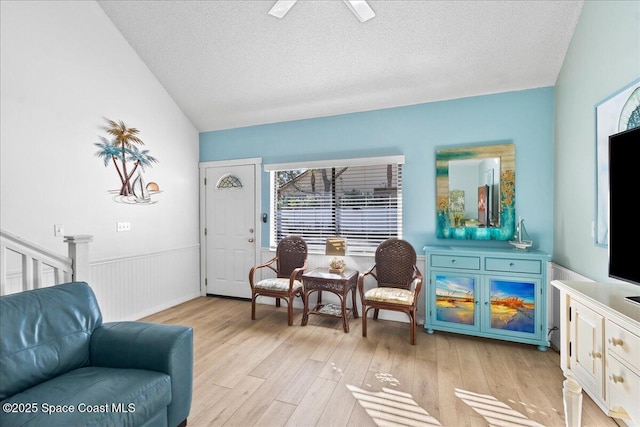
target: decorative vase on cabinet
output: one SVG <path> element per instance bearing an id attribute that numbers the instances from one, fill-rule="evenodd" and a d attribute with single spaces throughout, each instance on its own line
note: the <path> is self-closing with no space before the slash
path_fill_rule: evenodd
<path id="1" fill-rule="evenodd" d="M 546 274 L 549 255 L 540 251 L 517 251 L 513 249 L 504 249 L 465 247 L 426 246 L 425 251 L 429 285 L 426 293 L 426 316 L 425 327 L 428 333 L 438 330 L 512 341 L 537 345 L 540 351 L 545 351 L 549 345 L 547 337 L 547 293 Z"/>

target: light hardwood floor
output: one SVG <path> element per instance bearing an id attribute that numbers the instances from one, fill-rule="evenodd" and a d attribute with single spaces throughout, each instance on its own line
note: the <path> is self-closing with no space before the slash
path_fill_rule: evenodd
<path id="1" fill-rule="evenodd" d="M 377 425 L 446 426 L 564 426 L 562 391 L 563 376 L 559 364 L 559 356 L 555 351 L 540 352 L 533 346 L 438 332 L 430 336 L 418 327 L 416 346 L 409 345 L 409 324 L 381 320 L 368 322 L 368 338 L 361 337 L 361 319 L 350 319 L 350 333 L 343 333 L 341 320 L 311 315 L 307 326 L 301 327 L 302 310 L 295 310 L 294 326 L 287 326 L 286 302 L 279 308 L 269 305 L 257 305 L 255 322 L 250 319 L 251 302 L 212 297 L 201 297 L 153 315 L 141 320 L 191 326 L 194 330 L 194 382 L 192 408 L 188 421 L 188 426 L 373 426 Z M 613 420 L 605 416 L 585 394 L 583 401 L 583 426 L 616 426 Z"/>

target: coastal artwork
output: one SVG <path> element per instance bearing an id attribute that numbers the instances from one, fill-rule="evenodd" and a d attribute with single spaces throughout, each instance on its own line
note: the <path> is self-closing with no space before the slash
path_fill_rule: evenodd
<path id="1" fill-rule="evenodd" d="M 446 322 L 467 325 L 474 325 L 475 319 L 475 293 L 476 279 L 467 277 L 436 275 L 436 320 Z"/>
<path id="2" fill-rule="evenodd" d="M 535 283 L 515 282 L 504 280 L 491 280 L 490 288 L 491 316 L 491 328 L 529 333 L 534 333 L 535 319 Z"/>
<path id="3" fill-rule="evenodd" d="M 529 333 L 534 333 L 535 321 L 535 283 L 529 283 L 495 279 L 490 281 L 490 321 L 492 329 L 496 329 Z M 436 320 L 461 325 L 475 325 L 477 291 L 475 278 L 458 276 L 436 275 Z"/>
<path id="4" fill-rule="evenodd" d="M 127 126 L 121 121 L 117 122 L 106 118 L 107 125 L 103 129 L 113 138 L 100 137 L 101 141 L 93 144 L 100 149 L 94 154 L 101 159 L 105 167 L 113 166 L 118 178 L 118 188 L 110 191 L 115 202 L 133 204 L 154 204 L 153 196 L 161 192 L 157 182 L 152 181 L 147 183 L 142 173 L 159 161 L 150 154 L 149 150 L 142 150 L 137 147 L 145 144 L 138 136 L 140 130 Z"/>

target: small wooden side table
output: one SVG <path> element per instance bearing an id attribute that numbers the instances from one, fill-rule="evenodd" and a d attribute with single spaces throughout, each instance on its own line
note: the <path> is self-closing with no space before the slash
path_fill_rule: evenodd
<path id="1" fill-rule="evenodd" d="M 305 326 L 308 321 L 309 314 L 314 314 L 342 318 L 343 322 L 343 328 L 345 333 L 349 332 L 348 316 L 349 312 L 353 313 L 354 318 L 358 318 L 358 314 L 356 300 L 356 288 L 359 272 L 355 270 L 346 270 L 341 273 L 331 273 L 328 268 L 316 268 L 303 274 L 302 278 L 304 287 L 304 312 L 301 325 Z M 334 304 L 326 304 L 322 303 L 322 291 L 326 291 L 331 292 L 337 295 L 341 301 L 340 305 Z M 309 296 L 312 292 L 317 292 L 317 304 L 310 311 L 308 302 Z M 352 292 L 352 308 L 346 308 L 346 302 L 349 292 Z"/>

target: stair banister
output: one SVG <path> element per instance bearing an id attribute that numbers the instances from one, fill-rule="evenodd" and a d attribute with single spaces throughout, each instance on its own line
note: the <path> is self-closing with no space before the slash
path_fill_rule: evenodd
<path id="1" fill-rule="evenodd" d="M 0 296 L 11 292 L 34 289 L 51 285 L 55 285 L 75 280 L 87 281 L 89 277 L 88 243 L 92 241 L 92 236 L 88 235 L 65 236 L 65 241 L 68 245 L 68 256 L 59 255 L 26 240 L 0 228 Z M 20 275 L 21 289 L 8 289 L 8 267 L 20 269 Z M 20 266 L 14 265 L 9 266 L 7 260 L 10 252 L 20 255 Z M 50 267 L 53 273 L 53 283 L 45 283 L 44 272 L 45 266 Z"/>

